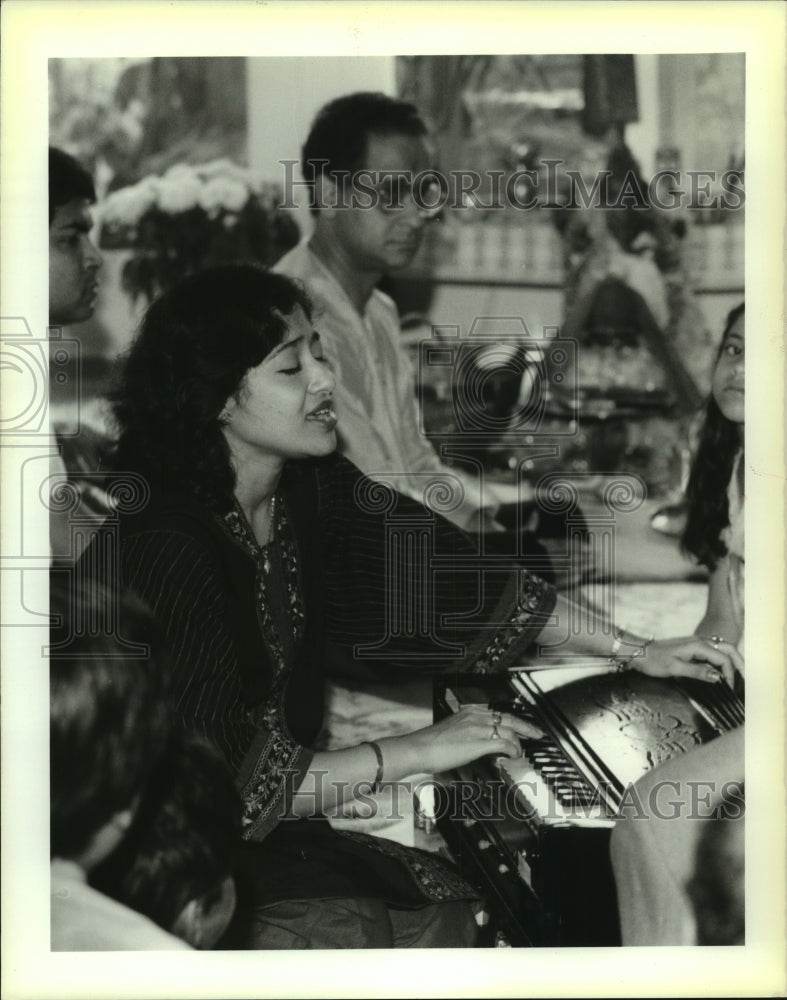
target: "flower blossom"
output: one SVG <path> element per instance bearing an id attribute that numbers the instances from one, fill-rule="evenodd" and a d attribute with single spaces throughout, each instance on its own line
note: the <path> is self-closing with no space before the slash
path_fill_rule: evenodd
<path id="1" fill-rule="evenodd" d="M 161 210 L 169 214 L 174 214 L 186 211 L 194 207 L 198 204 L 201 188 L 200 181 L 192 169 L 181 165 L 169 170 L 160 183 L 158 191 L 158 205 Z"/>
<path id="2" fill-rule="evenodd" d="M 199 205 L 207 212 L 209 216 L 213 217 L 222 209 L 231 212 L 237 213 L 243 208 L 249 197 L 249 187 L 238 179 L 225 176 L 215 176 L 206 183 L 202 188 L 199 195 Z"/>
<path id="3" fill-rule="evenodd" d="M 104 202 L 100 209 L 101 222 L 111 227 L 126 226 L 131 227 L 137 225 L 141 217 L 150 207 L 156 203 L 158 196 L 158 179 L 149 177 L 135 185 L 124 188 L 110 194 Z"/>
<path id="4" fill-rule="evenodd" d="M 247 171 L 242 167 L 227 158 L 220 158 L 201 165 L 197 169 L 200 176 L 203 180 L 208 181 L 216 177 L 221 176 L 233 178 L 243 183 L 247 183 Z"/>

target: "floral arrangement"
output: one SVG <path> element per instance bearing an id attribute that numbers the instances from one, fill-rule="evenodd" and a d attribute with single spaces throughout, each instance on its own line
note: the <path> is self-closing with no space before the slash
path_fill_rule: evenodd
<path id="1" fill-rule="evenodd" d="M 278 185 L 262 183 L 247 170 L 225 158 L 198 166 L 176 164 L 161 177 L 149 176 L 135 184 L 110 193 L 99 207 L 98 214 L 101 226 L 101 247 L 108 249 L 131 249 L 135 253 L 124 265 L 122 276 L 123 288 L 136 300 L 141 295 L 150 300 L 184 276 L 214 264 L 238 261 L 252 261 L 269 266 L 299 241 L 299 229 L 291 214 L 279 207 L 283 195 Z"/>

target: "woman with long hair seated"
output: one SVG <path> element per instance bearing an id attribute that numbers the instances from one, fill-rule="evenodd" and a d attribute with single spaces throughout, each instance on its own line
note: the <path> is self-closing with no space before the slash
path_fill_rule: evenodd
<path id="1" fill-rule="evenodd" d="M 744 917 L 742 902 L 743 823 L 699 823 L 698 819 L 712 819 L 732 788 L 741 805 L 730 818 L 743 820 L 742 791 L 744 768 L 745 727 L 741 726 L 649 772 L 633 786 L 633 792 L 646 807 L 637 815 L 619 820 L 611 840 L 611 856 L 616 878 L 623 944 L 629 945 L 740 944 Z M 707 608 L 695 631 L 720 648 L 742 648 L 744 627 L 744 536 L 745 306 L 743 302 L 728 314 L 715 360 L 709 401 L 687 488 L 688 517 L 682 540 L 683 549 L 709 569 Z M 703 852 L 703 835 L 712 848 L 720 836 L 724 847 L 721 859 L 708 858 Z M 654 796 L 660 786 L 669 789 L 670 809 L 661 813 Z M 714 900 L 723 920 L 711 921 L 707 900 Z M 742 673 L 735 673 L 734 686 L 743 694 Z M 744 659 L 739 655 L 735 666 L 742 672 Z M 704 790 L 698 803 L 697 789 Z"/>
<path id="2" fill-rule="evenodd" d="M 697 627 L 696 633 L 742 647 L 744 627 L 744 496 L 745 358 L 745 304 L 741 303 L 728 314 L 714 367 L 711 388 L 699 441 L 686 490 L 688 514 L 682 541 L 683 549 L 709 570 L 709 586 L 706 612 Z"/>
<path id="3" fill-rule="evenodd" d="M 311 319 L 309 300 L 299 286 L 284 277 L 245 265 L 215 268 L 187 279 L 151 305 L 125 363 L 114 411 L 120 429 L 114 467 L 145 478 L 151 495 L 144 509 L 119 519 L 119 577 L 150 605 L 166 632 L 173 664 L 172 701 L 183 724 L 218 746 L 232 769 L 242 796 L 251 912 L 244 946 L 268 948 L 464 946 L 474 941 L 473 892 L 441 858 L 385 839 L 333 829 L 323 814 L 379 785 L 416 773 L 444 771 L 485 755 L 520 756 L 520 739 L 536 729 L 523 719 L 476 705 L 416 732 L 326 752 L 312 750 L 322 722 L 323 662 L 327 640 L 353 657 L 380 643 L 389 662 L 410 667 L 488 671 L 512 666 L 547 625 L 557 599 L 550 585 L 525 571 L 466 569 L 478 555 L 472 539 L 428 512 L 429 560 L 408 562 L 411 590 L 390 621 L 391 587 L 406 588 L 389 561 L 386 531 L 391 518 L 425 527 L 423 507 L 367 479 L 335 453 L 337 420 L 333 407 L 334 379 Z M 627 636 L 637 668 L 661 674 L 684 672 L 708 679 L 731 673 L 731 656 L 696 637 L 647 644 Z M 605 638 L 599 634 L 572 639 L 574 649 L 608 653 Z M 89 550 L 82 561 L 88 572 L 103 571 Z M 431 559 L 440 572 L 425 573 Z"/>

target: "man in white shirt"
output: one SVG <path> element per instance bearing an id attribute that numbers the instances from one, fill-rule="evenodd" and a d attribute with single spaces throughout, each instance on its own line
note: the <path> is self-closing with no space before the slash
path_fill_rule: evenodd
<path id="1" fill-rule="evenodd" d="M 363 472 L 436 509 L 464 529 L 475 532 L 497 526 L 493 518 L 498 505 L 532 499 L 530 488 L 491 483 L 444 464 L 420 429 L 414 369 L 402 343 L 399 317 L 393 301 L 376 286 L 383 276 L 407 266 L 419 248 L 429 213 L 413 194 L 412 179 L 427 176 L 432 164 L 426 140 L 426 128 L 414 106 L 383 94 L 361 92 L 333 100 L 318 113 L 302 151 L 303 176 L 314 181 L 312 211 L 315 223 L 314 234 L 282 258 L 274 269 L 303 282 L 315 304 L 315 322 L 337 377 L 338 448 Z M 444 492 L 428 489 L 435 483 L 447 483 L 454 497 L 446 505 Z M 364 183 L 365 193 L 353 208 L 356 179 Z"/>

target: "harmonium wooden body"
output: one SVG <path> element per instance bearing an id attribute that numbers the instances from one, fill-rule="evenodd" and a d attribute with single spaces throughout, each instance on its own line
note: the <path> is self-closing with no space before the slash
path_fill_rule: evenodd
<path id="1" fill-rule="evenodd" d="M 513 946 L 613 946 L 620 943 L 616 895 L 609 853 L 609 838 L 617 815 L 626 808 L 633 783 L 653 767 L 744 723 L 743 701 L 725 684 L 684 679 L 661 680 L 633 671 L 611 672 L 609 666 L 584 662 L 579 665 L 514 669 L 499 675 L 461 675 L 436 679 L 434 691 L 435 719 L 443 718 L 466 704 L 481 704 L 531 720 L 544 732 L 543 738 L 523 740 L 521 760 L 490 756 L 437 777 L 441 799 L 434 809 L 434 819 L 464 877 L 478 886 L 489 918 L 485 943 Z"/>

